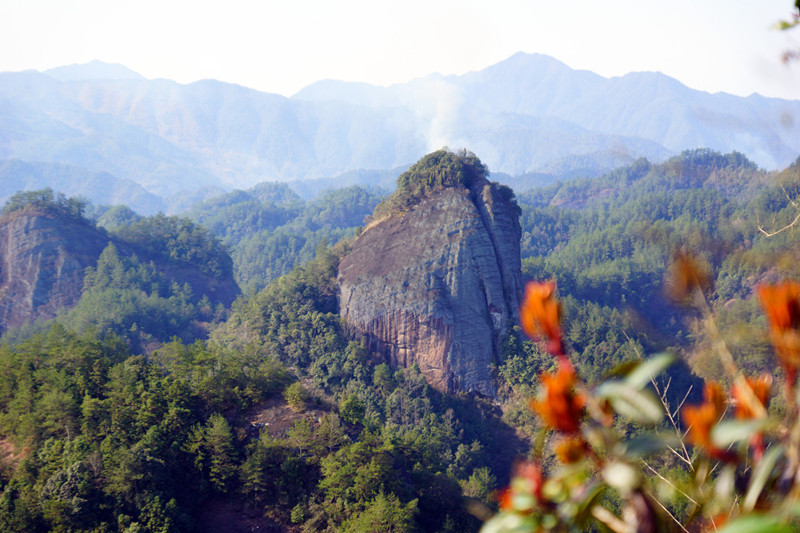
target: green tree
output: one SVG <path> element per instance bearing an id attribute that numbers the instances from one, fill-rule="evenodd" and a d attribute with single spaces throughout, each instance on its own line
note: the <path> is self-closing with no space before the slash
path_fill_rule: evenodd
<path id="1" fill-rule="evenodd" d="M 311 397 L 307 389 L 299 382 L 294 382 L 285 389 L 284 393 L 284 397 L 290 407 L 297 412 L 301 412 L 305 410 Z"/>
<path id="2" fill-rule="evenodd" d="M 346 397 L 341 403 L 339 407 L 339 414 L 343 420 L 351 424 L 358 424 L 362 422 L 365 415 L 366 407 L 357 394 L 353 393 Z"/>
<path id="3" fill-rule="evenodd" d="M 417 511 L 417 499 L 404 504 L 393 494 L 386 495 L 381 491 L 374 499 L 367 504 L 366 509 L 351 519 L 342 524 L 341 531 L 348 533 L 408 533 L 417 531 L 417 527 L 414 521 L 414 517 Z"/>
<path id="4" fill-rule="evenodd" d="M 212 486 L 217 492 L 224 493 L 228 492 L 236 475 L 237 467 L 235 460 L 235 449 L 233 435 L 229 423 L 222 415 L 215 413 L 208 419 L 206 434 L 206 444 L 209 456 L 209 480 Z"/>

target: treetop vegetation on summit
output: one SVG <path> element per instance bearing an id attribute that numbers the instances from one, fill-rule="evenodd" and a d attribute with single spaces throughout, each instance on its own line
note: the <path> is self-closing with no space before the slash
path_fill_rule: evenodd
<path id="1" fill-rule="evenodd" d="M 9 198 L 5 204 L 0 214 L 4 216 L 17 211 L 30 207 L 42 209 L 50 212 L 76 220 L 85 221 L 84 214 L 86 210 L 87 202 L 79 198 L 72 197 L 68 198 L 62 193 L 54 193 L 52 189 L 46 187 L 45 189 L 33 191 L 21 191 L 16 193 Z"/>
<path id="2" fill-rule="evenodd" d="M 464 150 L 454 152 L 444 148 L 423 157 L 397 179 L 397 187 L 395 192 L 381 202 L 376 208 L 373 218 L 378 219 L 396 212 L 401 212 L 405 211 L 432 192 L 449 187 L 462 186 L 470 189 L 488 178 L 489 170 L 474 153 Z"/>

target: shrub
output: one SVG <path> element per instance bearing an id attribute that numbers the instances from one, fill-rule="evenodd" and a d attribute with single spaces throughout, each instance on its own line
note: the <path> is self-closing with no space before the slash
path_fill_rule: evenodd
<path id="1" fill-rule="evenodd" d="M 285 389 L 284 393 L 284 397 L 291 409 L 297 412 L 301 412 L 305 410 L 310 399 L 310 395 L 307 389 L 299 382 L 294 382 Z"/>

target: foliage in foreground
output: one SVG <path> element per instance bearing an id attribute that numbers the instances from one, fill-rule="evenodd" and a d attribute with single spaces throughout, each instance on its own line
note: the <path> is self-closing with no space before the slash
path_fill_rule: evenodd
<path id="1" fill-rule="evenodd" d="M 521 313 L 522 327 L 529 336 L 544 338 L 547 351 L 556 359 L 556 371 L 542 374 L 540 395 L 529 402 L 531 408 L 543 422 L 542 438 L 550 437 L 549 447 L 538 446 L 532 460 L 519 464 L 509 487 L 500 496 L 501 511 L 483 526 L 483 533 L 608 530 L 618 533 L 667 531 L 770 532 L 791 532 L 800 526 L 800 427 L 797 374 L 800 363 L 800 285 L 791 282 L 759 286 L 758 295 L 767 316 L 772 344 L 782 371 L 782 408 L 769 410 L 773 376 L 747 377 L 740 371 L 717 327 L 702 292 L 709 278 L 694 258 L 678 253 L 672 267 L 672 291 L 699 310 L 715 343 L 715 350 L 731 384 L 727 393 L 720 383 L 706 382 L 702 404 L 685 406 L 681 411 L 684 427 L 664 400 L 655 377 L 671 363 L 671 356 L 663 354 L 620 369 L 615 376 L 590 389 L 578 377 L 563 349 L 560 310 L 553 283 L 529 283 Z M 632 424 L 645 428 L 632 437 L 623 430 Z M 663 421 L 665 414 L 672 426 L 665 431 Z"/>

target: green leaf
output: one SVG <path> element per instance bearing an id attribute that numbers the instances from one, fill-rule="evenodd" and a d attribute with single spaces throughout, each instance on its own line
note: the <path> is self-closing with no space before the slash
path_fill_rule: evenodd
<path id="1" fill-rule="evenodd" d="M 777 518 L 772 516 L 752 514 L 740 517 L 730 522 L 717 532 L 719 533 L 793 533 L 792 526 Z"/>
<path id="2" fill-rule="evenodd" d="M 662 353 L 654 356 L 649 359 L 643 361 L 630 371 L 630 373 L 625 377 L 624 382 L 640 390 L 650 383 L 651 379 L 673 364 L 675 359 L 672 354 Z"/>
<path id="3" fill-rule="evenodd" d="M 628 360 L 620 363 L 616 365 L 606 372 L 604 373 L 603 381 L 613 379 L 622 378 L 627 375 L 635 368 L 640 364 L 640 361 L 634 360 Z"/>
<path id="4" fill-rule="evenodd" d="M 645 433 L 629 440 L 623 444 L 624 448 L 624 455 L 630 459 L 638 459 L 662 450 L 668 446 L 678 446 L 680 441 L 677 435 L 673 434 Z"/>
<path id="5" fill-rule="evenodd" d="M 533 517 L 516 514 L 515 513 L 501 512 L 496 515 L 484 524 L 481 529 L 481 533 L 527 533 L 538 529 L 538 525 Z"/>
<path id="6" fill-rule="evenodd" d="M 752 474 L 750 486 L 745 497 L 743 507 L 747 512 L 753 509 L 774 468 L 776 463 L 783 453 L 784 449 L 782 445 L 774 445 L 766 452 Z"/>
<path id="7" fill-rule="evenodd" d="M 738 420 L 728 420 L 720 422 L 713 427 L 711 433 L 711 439 L 713 444 L 719 448 L 725 448 L 734 443 L 750 438 L 755 434 L 764 430 L 769 423 L 767 419 L 742 421 Z"/>
<path id="8" fill-rule="evenodd" d="M 604 484 L 598 483 L 589 486 L 583 494 L 583 499 L 578 501 L 578 508 L 576 514 L 576 520 L 579 525 L 584 524 L 591 518 L 591 508 L 598 503 L 603 495 L 605 488 Z"/>
<path id="9" fill-rule="evenodd" d="M 786 30 L 790 29 L 794 27 L 798 24 L 798 22 L 792 21 L 780 21 L 773 25 L 773 29 L 780 30 Z"/>
<path id="10" fill-rule="evenodd" d="M 597 390 L 597 395 L 608 400 L 614 410 L 622 416 L 634 422 L 645 424 L 657 424 L 663 417 L 664 412 L 660 401 L 648 390 L 639 390 L 625 382 L 612 381 L 603 384 Z"/>

